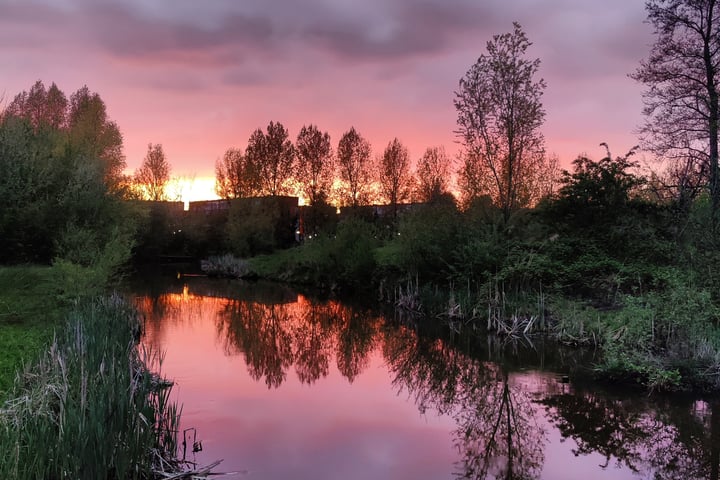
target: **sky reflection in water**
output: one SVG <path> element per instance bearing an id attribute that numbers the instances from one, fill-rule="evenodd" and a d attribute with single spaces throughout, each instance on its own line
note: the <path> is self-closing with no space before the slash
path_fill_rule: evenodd
<path id="1" fill-rule="evenodd" d="M 163 373 L 176 381 L 175 393 L 183 407 L 183 427 L 195 427 L 204 451 L 189 456 L 203 465 L 222 458 L 220 471 L 249 470 L 253 479 L 337 479 L 544 478 L 548 479 L 717 478 L 718 447 L 710 448 L 720 432 L 720 413 L 701 401 L 655 401 L 637 393 L 625 399 L 561 383 L 552 368 L 570 369 L 573 360 L 535 354 L 537 360 L 524 366 L 516 359 L 500 363 L 513 355 L 492 345 L 468 355 L 445 341 L 417 335 L 414 328 L 386 320 L 377 313 L 331 301 L 317 302 L 282 287 L 190 278 L 153 291 L 137 288 L 136 304 L 146 317 L 146 343 L 164 351 Z"/>

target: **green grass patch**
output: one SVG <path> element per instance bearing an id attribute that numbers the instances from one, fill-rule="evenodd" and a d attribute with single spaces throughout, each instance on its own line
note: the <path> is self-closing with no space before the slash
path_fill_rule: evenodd
<path id="1" fill-rule="evenodd" d="M 0 267 L 0 399 L 4 398 L 5 394 L 12 384 L 16 372 L 21 365 L 37 357 L 51 339 L 54 328 L 59 324 L 68 307 L 57 298 L 56 272 L 50 267 L 34 266 Z"/>
<path id="2" fill-rule="evenodd" d="M 164 468 L 170 468 L 176 451 L 176 436 L 179 412 L 174 403 L 169 402 L 170 385 L 148 369 L 158 367 L 157 358 L 138 350 L 133 332 L 138 332 L 137 315 L 119 296 L 104 299 L 80 301 L 68 314 L 67 323 L 58 332 L 49 348 L 35 361 L 27 365 L 19 374 L 0 412 L 0 478 L 28 479 L 47 478 L 100 479 L 144 479 L 155 478 L 153 471 L 158 469 L 162 458 Z"/>

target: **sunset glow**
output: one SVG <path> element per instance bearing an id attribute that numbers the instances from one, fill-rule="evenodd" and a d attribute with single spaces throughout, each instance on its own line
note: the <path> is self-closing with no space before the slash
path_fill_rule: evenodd
<path id="1" fill-rule="evenodd" d="M 455 134 L 457 116 L 453 103 L 457 83 L 482 52 L 491 35 L 509 31 L 514 20 L 520 22 L 533 44 L 528 54 L 541 59 L 540 74 L 548 84 L 543 100 L 547 113 L 544 129 L 548 153 L 557 153 L 565 166 L 580 153 L 603 155 L 599 142 L 608 142 L 613 152 L 624 153 L 638 142 L 633 132 L 641 121 L 641 87 L 627 77 L 647 55 L 653 32 L 644 22 L 644 2 L 611 1 L 476 1 L 461 0 L 336 2 L 224 1 L 200 4 L 191 0 L 169 1 L 12 0 L 0 6 L 0 60 L 6 67 L 0 91 L 5 103 L 40 79 L 69 93 L 85 85 L 101 94 L 123 134 L 128 171 L 140 166 L 149 142 L 162 144 L 174 175 L 197 178 L 185 195 L 189 199 L 214 198 L 207 178 L 213 177 L 215 161 L 230 147 L 244 148 L 252 131 L 276 120 L 286 125 L 293 141 L 303 125 L 312 123 L 330 134 L 334 146 L 352 125 L 371 142 L 375 156 L 396 136 L 409 148 L 411 158 L 417 159 L 428 146 L 443 145 L 451 156 L 458 152 Z"/>

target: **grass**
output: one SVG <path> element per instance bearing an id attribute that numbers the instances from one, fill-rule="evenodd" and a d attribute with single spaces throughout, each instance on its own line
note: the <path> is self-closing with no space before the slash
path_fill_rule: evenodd
<path id="1" fill-rule="evenodd" d="M 27 364 L 19 374 L 0 412 L 0 478 L 29 479 L 39 478 L 108 479 L 139 479 L 154 478 L 154 472 L 161 469 L 173 471 L 179 411 L 169 400 L 169 385 L 149 369 L 158 366 L 158 357 L 139 351 L 133 333 L 138 331 L 137 318 L 133 310 L 117 296 L 100 300 L 82 301 L 69 312 L 67 324 L 54 338 L 49 348 L 37 361 Z"/>
<path id="2" fill-rule="evenodd" d="M 36 357 L 51 340 L 53 329 L 60 324 L 68 307 L 56 297 L 57 286 L 55 280 L 55 273 L 51 267 L 34 266 L 0 267 L 0 400 L 12 384 L 16 371 L 26 362 Z"/>

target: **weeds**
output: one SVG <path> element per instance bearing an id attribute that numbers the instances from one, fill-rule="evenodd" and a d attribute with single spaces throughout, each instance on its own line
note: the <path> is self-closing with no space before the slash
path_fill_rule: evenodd
<path id="1" fill-rule="evenodd" d="M 150 371 L 160 366 L 160 357 L 137 348 L 132 332 L 137 330 L 135 313 L 118 297 L 114 296 L 107 299 L 84 303 L 71 312 L 67 326 L 54 339 L 46 353 L 37 361 L 19 372 L 9 396 L 0 410 L 0 478 L 143 479 L 154 478 L 154 470 L 180 466 L 175 459 L 179 409 L 170 399 L 171 384 Z"/>

